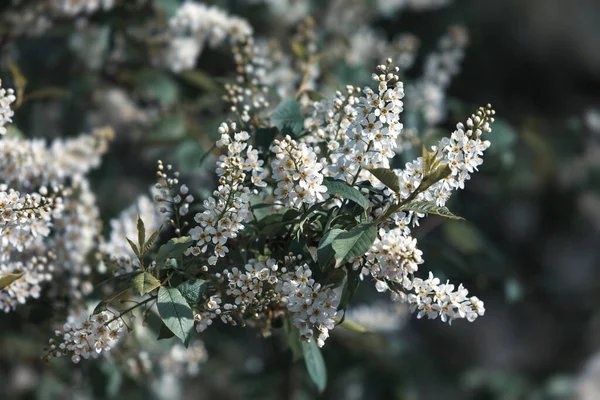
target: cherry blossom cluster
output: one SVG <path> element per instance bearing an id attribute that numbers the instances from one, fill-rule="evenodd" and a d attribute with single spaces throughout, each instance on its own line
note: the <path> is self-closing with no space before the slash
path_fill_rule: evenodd
<path id="1" fill-rule="evenodd" d="M 0 135 L 5 135 L 7 131 L 5 124 L 12 122 L 12 117 L 14 113 L 10 106 L 16 99 L 13 88 L 5 89 L 0 87 Z M 1 87 L 1 80 L 0 85 Z"/>
<path id="2" fill-rule="evenodd" d="M 329 331 L 334 329 L 339 299 L 336 293 L 332 288 L 322 285 L 311 278 L 312 272 L 308 264 L 302 264 L 284 276 L 281 283 L 281 291 L 287 298 L 286 308 L 291 312 L 294 325 L 298 328 L 303 341 L 309 341 L 314 338 L 318 346 L 322 347 L 329 336 Z M 292 256 L 290 261 L 294 262 L 297 258 Z"/>
<path id="3" fill-rule="evenodd" d="M 431 275 L 427 280 L 415 277 L 419 264 L 423 264 L 422 253 L 416 246 L 416 240 L 410 236 L 409 224 L 416 224 L 422 215 L 411 212 L 402 212 L 392 215 L 393 229 L 380 228 L 377 239 L 367 254 L 366 263 L 362 271 L 363 275 L 371 275 L 375 280 L 378 291 L 383 292 L 391 290 L 393 300 L 410 303 L 412 312 L 419 310 L 418 317 L 426 315 L 431 318 L 438 316 L 446 323 L 458 318 L 467 318 L 470 322 L 485 312 L 483 304 L 477 297 L 467 298 L 468 291 L 460 285 L 456 291 L 450 282 L 439 286 L 439 280 Z M 482 107 L 467 119 L 467 128 L 461 123 L 449 138 L 444 138 L 433 149 L 440 164 L 449 166 L 451 172 L 449 176 L 432 185 L 424 191 L 415 196 L 416 201 L 426 201 L 435 202 L 439 206 L 443 206 L 454 190 L 464 187 L 464 183 L 482 161 L 483 151 L 489 147 L 490 142 L 481 140 L 482 133 L 491 131 L 490 125 L 494 120 L 494 112 L 489 105 L 487 108 Z M 422 157 L 406 165 L 405 169 L 396 171 L 400 184 L 400 199 L 407 199 L 415 193 L 423 178 Z"/>
<path id="4" fill-rule="evenodd" d="M 48 145 L 42 140 L 28 140 L 6 137 L 0 140 L 0 151 L 3 155 L 0 165 L 0 176 L 3 182 L 0 196 L 2 248 L 2 273 L 24 273 L 22 277 L 0 292 L 4 310 L 9 311 L 28 297 L 38 298 L 42 282 L 51 280 L 52 275 L 61 274 L 68 284 L 50 284 L 49 294 L 54 298 L 65 298 L 80 299 L 92 290 L 92 285 L 84 278 L 91 274 L 90 255 L 97 246 L 100 228 L 99 212 L 86 175 L 92 168 L 97 167 L 113 136 L 112 129 L 100 128 L 91 133 L 68 139 L 57 139 Z"/>
<path id="5" fill-rule="evenodd" d="M 169 164 L 165 167 L 160 159 L 158 165 L 157 176 L 159 180 L 155 186 L 155 191 L 157 192 L 154 196 L 154 200 L 158 203 L 164 205 L 160 208 L 160 212 L 166 215 L 173 213 L 173 217 L 168 221 L 175 229 L 176 235 L 180 235 L 182 229 L 188 225 L 188 221 L 181 222 L 180 218 L 186 216 L 189 212 L 190 204 L 194 201 L 194 197 L 190 194 L 190 190 L 188 186 L 184 184 L 179 185 L 179 171 L 173 171 L 172 165 Z"/>
<path id="6" fill-rule="evenodd" d="M 468 290 L 461 285 L 455 290 L 455 286 L 447 282 L 441 285 L 439 279 L 434 277 L 430 271 L 428 279 L 424 280 L 415 277 L 410 287 L 404 288 L 408 290 L 412 287 L 413 293 L 409 294 L 407 298 L 412 313 L 418 311 L 417 318 L 427 317 L 433 319 L 439 316 L 442 321 L 450 323 L 455 319 L 466 318 L 469 322 L 473 322 L 478 316 L 484 315 L 485 311 L 483 302 L 474 296 L 468 297 Z M 398 297 L 402 297 L 403 292 L 394 292 Z M 393 294 L 392 298 L 396 298 Z"/>
<path id="7" fill-rule="evenodd" d="M 399 121 L 399 115 L 403 109 L 404 86 L 396 73 L 398 69 L 392 66 L 390 58 L 386 63 L 378 66 L 378 73 L 373 74 L 373 79 L 378 85 L 377 93 L 368 87 L 363 89 L 363 96 L 357 97 L 358 88 L 348 87 L 346 96 L 338 92 L 333 102 L 323 101 L 314 105 L 313 115 L 305 123 L 311 132 L 311 136 L 305 140 L 312 142 L 326 141 L 328 158 L 321 161 L 325 164 L 324 174 L 354 184 L 370 179 L 370 175 L 364 168 L 389 168 L 389 160 L 394 157 L 399 135 L 403 126 Z M 371 179 L 372 184 L 377 184 L 376 180 Z"/>
<path id="8" fill-rule="evenodd" d="M 275 288 L 279 281 L 280 271 L 276 260 L 272 259 L 259 260 L 251 258 L 242 270 L 238 268 L 224 269 L 222 273 L 215 274 L 227 287 L 225 294 L 230 300 L 223 302 L 223 296 L 218 293 L 210 296 L 202 309 L 198 310 L 195 316 L 197 332 L 201 332 L 207 329 L 217 317 L 225 324 L 237 325 L 237 320 L 242 320 L 241 316 L 247 313 L 255 313 L 264 312 L 269 305 L 279 302 L 281 295 Z"/>
<path id="9" fill-rule="evenodd" d="M 465 182 L 471 178 L 471 174 L 483 163 L 482 157 L 484 152 L 490 145 L 489 141 L 480 139 L 482 134 L 491 132 L 490 123 L 494 122 L 495 111 L 489 106 L 482 107 L 467 119 L 466 124 L 458 123 L 455 130 L 450 137 L 442 138 L 438 144 L 432 147 L 432 151 L 437 152 L 437 158 L 442 165 L 448 165 L 451 171 L 449 176 L 432 185 L 414 198 L 419 201 L 433 201 L 439 206 L 444 206 L 454 190 L 463 189 Z M 406 199 L 419 187 L 423 178 L 423 172 L 422 157 L 418 157 L 415 161 L 407 163 L 403 170 L 395 170 L 400 182 L 400 199 Z M 402 212 L 391 215 L 397 225 L 407 228 L 411 220 L 414 225 L 421 215 Z"/>
<path id="10" fill-rule="evenodd" d="M 117 0 L 49 0 L 38 2 L 25 2 L 18 0 L 13 0 L 17 8 L 8 10 L 4 16 L 4 23 L 10 26 L 9 32 L 15 36 L 26 35 L 30 36 L 42 34 L 51 28 L 55 19 L 72 18 L 84 18 L 96 13 L 108 11 L 114 8 L 117 4 Z"/>
<path id="11" fill-rule="evenodd" d="M 12 274 L 23 274 L 18 279 L 0 290 L 0 308 L 5 312 L 13 311 L 19 304 L 24 304 L 28 298 L 38 298 L 41 290 L 41 285 L 44 281 L 51 280 L 51 275 L 47 273 L 51 268 L 54 255 L 47 250 L 39 252 L 39 249 L 44 249 L 42 243 L 50 233 L 53 218 L 60 216 L 62 208 L 62 199 L 58 197 L 46 197 L 36 193 L 22 195 L 18 191 L 10 190 L 0 192 L 0 277 Z"/>
<path id="12" fill-rule="evenodd" d="M 229 15 L 224 11 L 218 8 L 186 0 L 178 9 L 169 22 L 170 29 L 174 37 L 170 40 L 167 61 L 170 68 L 176 72 L 193 68 L 198 57 L 201 53 L 205 43 L 214 48 L 222 45 L 227 41 L 234 45 L 243 41 L 253 33 L 252 27 L 243 19 Z"/>
<path id="13" fill-rule="evenodd" d="M 239 307 L 239 312 L 243 313 L 250 309 L 255 310 L 263 308 L 264 297 L 263 292 L 269 288 L 264 285 L 274 286 L 278 281 L 277 273 L 279 268 L 274 259 L 268 259 L 265 263 L 252 259 L 245 266 L 243 270 L 233 267 L 230 272 L 227 268 L 223 272 L 223 276 L 227 277 L 228 288 L 226 294 L 234 298 L 235 305 Z"/>
<path id="14" fill-rule="evenodd" d="M 111 9 L 115 6 L 116 0 L 52 0 L 49 8 L 54 9 L 57 14 L 69 16 L 73 16 L 81 14 L 92 14 L 101 11 L 107 11 Z"/>
<path id="15" fill-rule="evenodd" d="M 80 182 L 90 170 L 99 166 L 103 155 L 108 149 L 109 143 L 114 139 L 114 132 L 109 128 L 99 128 L 90 133 L 67 139 L 56 139 L 48 146 L 44 140 L 37 139 L 27 140 L 11 138 L 0 139 L 0 152 L 4 155 L 0 162 L 0 175 L 9 186 L 19 186 L 28 190 L 44 186 L 50 188 L 71 183 L 76 184 Z"/>
<path id="16" fill-rule="evenodd" d="M 275 159 L 271 162 L 272 176 L 277 182 L 277 187 L 274 192 L 277 197 L 285 205 L 297 208 L 323 201 L 327 189 L 323 184 L 322 164 L 318 162 L 318 156 L 314 148 L 304 143 L 298 143 L 288 135 L 282 140 L 274 140 L 271 150 L 275 155 Z"/>
<path id="17" fill-rule="evenodd" d="M 266 95 L 268 88 L 262 83 L 272 65 L 270 57 L 265 48 L 256 44 L 253 35 L 253 29 L 247 21 L 241 18 L 229 15 L 224 11 L 216 7 L 190 1 L 186 1 L 178 9 L 169 22 L 170 29 L 167 35 L 167 48 L 159 62 L 175 72 L 179 72 L 193 68 L 205 45 L 215 48 L 228 45 L 233 55 L 236 67 L 236 76 L 235 81 L 225 85 L 226 94 L 223 99 L 231 106 L 232 110 L 239 112 L 243 121 L 249 121 L 252 112 L 268 107 L 269 103 Z"/>
<path id="18" fill-rule="evenodd" d="M 79 316 L 69 315 L 66 322 L 61 329 L 55 331 L 56 338 L 49 341 L 48 353 L 44 360 L 70 355 L 73 362 L 77 363 L 82 359 L 96 358 L 100 356 L 102 352 L 110 351 L 127 333 L 127 326 L 119 315 L 108 311 L 102 311 L 96 314 L 90 315 L 83 313 Z"/>
<path id="19" fill-rule="evenodd" d="M 245 131 L 237 131 L 236 123 L 228 124 L 224 123 L 218 128 L 222 138 L 217 142 L 217 147 L 227 150 L 227 154 L 220 156 L 217 165 L 216 172 L 219 178 L 219 186 L 213 193 L 213 197 L 206 199 L 203 203 L 205 211 L 195 215 L 194 220 L 199 224 L 190 230 L 190 236 L 196 243 L 189 250 L 192 255 L 210 254 L 207 261 L 211 265 L 216 264 L 219 258 L 223 257 L 230 251 L 226 245 L 228 240 L 236 238 L 240 230 L 244 228 L 244 223 L 252 218 L 249 208 L 251 192 L 250 187 L 263 187 L 267 185 L 262 179 L 267 175 L 263 165 L 263 160 L 259 159 L 258 151 L 246 142 L 251 136 Z"/>

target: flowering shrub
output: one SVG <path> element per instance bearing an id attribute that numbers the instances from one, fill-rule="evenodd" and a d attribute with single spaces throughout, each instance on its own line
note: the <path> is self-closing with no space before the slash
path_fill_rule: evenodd
<path id="1" fill-rule="evenodd" d="M 175 337 L 187 347 L 215 323 L 253 328 L 265 336 L 281 331 L 293 353 L 304 356 L 308 373 L 321 391 L 327 383 L 321 350 L 334 328 L 346 324 L 346 313 L 361 283 L 388 295 L 393 302 L 406 304 L 415 315 L 450 323 L 460 318 L 472 322 L 485 313 L 484 303 L 460 284 L 445 282 L 419 267 L 425 260 L 412 231 L 428 214 L 459 220 L 445 205 L 454 191 L 462 188 L 482 163 L 495 113 L 491 106 L 480 107 L 454 130 L 435 142 L 427 133 L 445 118 L 444 94 L 451 76 L 456 73 L 467 38 L 464 30 L 454 27 L 440 42 L 439 49 L 427 58 L 423 77 L 405 82 L 405 72 L 415 61 L 416 42 L 404 36 L 391 45 L 373 33 L 371 40 L 382 45 L 366 47 L 361 36 L 351 36 L 341 57 L 364 53 L 369 62 L 394 54 L 400 62 L 396 66 L 390 57 L 376 67 L 368 85 L 344 85 L 331 91 L 320 82 L 322 65 L 335 64 L 336 53 L 319 54 L 315 20 L 304 19 L 291 43 L 293 57 L 256 36 L 249 22 L 215 7 L 187 1 L 175 9 L 170 18 L 116 37 L 117 49 L 107 58 L 117 63 L 128 57 L 118 38 L 148 36 L 147 57 L 153 67 L 139 73 L 151 77 L 139 85 L 142 96 L 152 104 L 133 104 L 120 89 L 111 89 L 110 99 L 119 99 L 119 124 L 161 123 L 174 116 L 179 89 L 172 85 L 173 77 L 211 88 L 218 84 L 193 70 L 204 49 L 227 48 L 233 56 L 235 76 L 223 84 L 222 102 L 227 106 L 210 151 L 216 158 L 216 187 L 211 193 L 193 185 L 171 164 L 158 161 L 155 186 L 109 223 L 108 235 L 102 236 L 100 213 L 87 175 L 99 165 L 115 134 L 107 127 L 71 139 L 56 139 L 48 146 L 43 140 L 27 139 L 7 131 L 13 112 L 11 105 L 25 100 L 25 84 L 16 66 L 12 67 L 16 89 L 0 89 L 0 155 L 0 213 L 0 303 L 5 313 L 42 296 L 57 304 L 67 302 L 69 315 L 46 349 L 45 360 L 67 355 L 75 363 L 107 353 L 158 318 L 159 339 Z M 40 34 L 64 17 L 79 16 L 81 25 L 69 43 L 80 52 L 91 50 L 83 44 L 87 34 L 95 35 L 92 15 L 118 7 L 116 1 L 60 2 L 35 7 L 24 4 L 22 14 L 7 13 L 7 21 L 28 18 L 36 21 L 32 34 Z M 201 340 L 194 342 L 197 354 L 178 345 L 169 362 L 197 364 L 206 357 Z M 331 27 L 320 43 L 335 48 L 346 33 Z M 445 1 L 410 1 L 406 7 L 438 7 Z M 132 362 L 142 372 L 150 356 L 143 352 Z M 102 67 L 91 57 L 84 57 L 91 71 Z M 385 13 L 392 12 L 386 2 L 377 2 Z M 90 309 L 85 299 L 98 299 Z M 343 6 L 334 1 L 330 13 Z M 150 7 L 140 0 L 140 10 Z M 181 354 L 189 351 L 193 362 Z M 206 156 L 193 154 L 202 163 Z M 417 114 L 423 123 L 413 123 Z M 342 15 L 351 21 L 358 16 Z"/>

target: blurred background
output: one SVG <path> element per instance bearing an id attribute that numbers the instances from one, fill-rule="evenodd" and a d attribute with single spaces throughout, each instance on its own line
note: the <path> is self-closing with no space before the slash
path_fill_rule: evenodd
<path id="1" fill-rule="evenodd" d="M 372 330 L 365 334 L 336 328 L 323 351 L 330 381 L 326 392 L 318 395 L 299 361 L 295 362 L 277 334 L 264 340 L 251 330 L 222 327 L 205 331 L 182 367 L 182 357 L 168 343 L 150 341 L 142 328 L 134 340 L 145 344 L 145 356 L 135 344 L 124 344 L 123 355 L 73 366 L 65 359 L 42 363 L 42 349 L 61 312 L 41 301 L 29 303 L 12 314 L 0 315 L 0 399 L 207 398 L 340 399 L 600 399 L 600 85 L 600 2 L 594 0 L 416 1 L 237 1 L 208 2 L 248 20 L 258 36 L 288 42 L 307 15 L 314 17 L 315 32 L 329 29 L 334 32 L 318 43 L 325 54 L 314 88 L 325 93 L 347 83 L 363 83 L 377 61 L 372 53 L 362 57 L 354 41 L 377 34 L 377 41 L 392 43 L 405 32 L 419 39 L 414 62 L 406 70 L 406 82 L 420 82 L 429 54 L 437 52 L 438 40 L 453 26 L 462 25 L 468 34 L 459 68 L 444 88 L 443 117 L 410 122 L 421 111 L 407 99 L 406 127 L 422 138 L 448 132 L 481 104 L 492 103 L 499 118 L 490 137 L 492 146 L 478 174 L 450 201 L 450 209 L 467 221 L 426 220 L 416 233 L 426 261 L 422 269 L 463 284 L 486 303 L 486 315 L 472 324 L 460 321 L 449 327 L 437 320 L 417 320 L 404 309 L 394 308 L 364 286 L 348 317 Z M 16 134 L 49 139 L 74 135 L 100 125 L 113 125 L 117 135 L 101 167 L 92 174 L 92 184 L 105 226 L 154 182 L 156 161 L 160 158 L 177 165 L 191 188 L 211 188 L 211 158 L 201 168 L 199 160 L 216 138 L 216 127 L 228 115 L 220 100 L 221 80 L 234 73 L 229 53 L 206 47 L 198 59 L 192 76 L 163 70 L 142 38 L 163 28 L 179 1 L 117 1 L 111 9 L 52 18 L 51 26 L 43 27 L 34 11 L 39 1 L 4 1 L 0 6 L 0 71 L 4 87 L 15 87 L 14 64 L 28 80 L 27 91 L 41 94 L 24 103 L 14 115 Z M 355 8 L 359 17 L 343 18 Z"/>

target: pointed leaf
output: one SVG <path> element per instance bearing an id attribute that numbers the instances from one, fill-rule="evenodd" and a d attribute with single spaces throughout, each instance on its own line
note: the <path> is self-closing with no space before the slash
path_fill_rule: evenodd
<path id="1" fill-rule="evenodd" d="M 328 194 L 333 195 L 339 195 L 343 198 L 353 201 L 366 210 L 370 207 L 369 201 L 365 197 L 358 189 L 350 185 L 344 181 L 331 178 L 328 177 L 323 180 L 323 185 L 327 187 Z"/>
<path id="2" fill-rule="evenodd" d="M 138 241 L 138 247 L 139 249 L 143 249 L 145 242 L 145 227 L 143 221 L 139 215 L 137 217 L 137 221 Z"/>
<path id="3" fill-rule="evenodd" d="M 375 169 L 368 169 L 372 174 L 386 186 L 396 193 L 400 193 L 400 186 L 399 179 L 395 172 L 389 169 L 385 168 L 377 168 Z"/>
<path id="4" fill-rule="evenodd" d="M 157 305 L 160 317 L 167 327 L 187 346 L 191 338 L 194 325 L 194 318 L 192 310 L 182 295 L 177 288 L 167 287 L 161 287 L 158 292 Z"/>
<path id="5" fill-rule="evenodd" d="M 434 184 L 441 180 L 442 180 L 451 175 L 452 172 L 450 168 L 447 164 L 438 167 L 435 171 L 428 175 L 424 177 L 422 181 L 417 190 L 420 192 L 424 191 Z"/>
<path id="6" fill-rule="evenodd" d="M 282 134 L 291 136 L 297 138 L 301 135 L 304 130 L 304 117 L 299 103 L 292 97 L 286 99 L 277 106 L 271 117 L 272 122 L 279 130 Z"/>
<path id="7" fill-rule="evenodd" d="M 156 241 L 160 232 L 162 228 L 161 226 L 160 228 L 153 232 L 144 245 L 142 251 L 145 253 L 149 251 L 152 247 Z"/>
<path id="8" fill-rule="evenodd" d="M 161 286 L 160 282 L 154 276 L 147 272 L 143 272 L 135 276 L 132 280 L 132 286 L 135 291 L 141 295 L 148 293 L 157 288 Z"/>
<path id="9" fill-rule="evenodd" d="M 377 237 L 377 229 L 376 225 L 368 224 L 361 224 L 346 232 L 339 234 L 332 243 L 332 247 L 335 252 L 336 268 L 345 262 L 354 258 L 364 255 L 371 247 Z"/>
<path id="10" fill-rule="evenodd" d="M 126 238 L 129 244 L 135 255 L 139 257 L 139 253 L 140 255 L 138 248 L 136 244 L 132 242 L 129 238 Z"/>
<path id="11" fill-rule="evenodd" d="M 367 333 L 372 332 L 372 331 L 365 327 L 353 321 L 347 320 L 349 319 L 344 319 L 339 325 L 348 330 L 359 333 Z"/>
<path id="12" fill-rule="evenodd" d="M 0 279 L 0 290 L 1 290 L 7 287 L 17 280 L 21 278 L 24 274 L 24 272 L 19 272 L 21 273 L 9 274 L 3 275 Z"/>
<path id="13" fill-rule="evenodd" d="M 422 148 L 422 171 L 424 176 L 429 175 L 433 169 L 433 168 L 438 152 L 431 152 L 426 149 L 425 145 L 423 145 Z"/>
<path id="14" fill-rule="evenodd" d="M 301 342 L 306 367 L 310 377 L 317 387 L 321 394 L 325 389 L 327 384 L 327 373 L 325 363 L 320 348 L 317 346 L 315 338 L 309 342 Z"/>
<path id="15" fill-rule="evenodd" d="M 464 218 L 454 215 L 447 207 L 443 206 L 438 206 L 435 202 L 419 201 L 414 201 L 401 207 L 402 211 L 412 211 L 417 213 L 426 214 L 433 214 L 437 215 L 451 219 L 463 220 Z"/>

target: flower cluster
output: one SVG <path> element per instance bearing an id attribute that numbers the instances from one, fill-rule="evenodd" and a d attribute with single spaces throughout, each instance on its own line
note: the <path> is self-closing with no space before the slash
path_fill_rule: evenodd
<path id="1" fill-rule="evenodd" d="M 312 142 L 327 141 L 328 159 L 322 161 L 326 167 L 323 174 L 353 184 L 368 180 L 377 185 L 365 168 L 389 168 L 389 161 L 395 154 L 395 150 L 398 145 L 397 141 L 403 126 L 399 121 L 399 115 L 402 111 L 404 93 L 403 84 L 396 73 L 399 68 L 393 67 L 390 58 L 386 63 L 378 66 L 378 74 L 373 74 L 373 79 L 378 85 L 377 93 L 367 86 L 363 91 L 363 96 L 355 97 L 359 89 L 349 86 L 347 90 L 349 95 L 345 96 L 338 92 L 334 101 L 330 103 L 324 101 L 315 104 L 313 115 L 306 123 L 312 134 L 307 140 Z"/>
<path id="2" fill-rule="evenodd" d="M 412 282 L 412 289 L 414 293 L 409 294 L 407 299 L 410 305 L 411 312 L 418 311 L 417 318 L 427 317 L 433 319 L 439 316 L 442 321 L 451 323 L 454 319 L 465 318 L 470 322 L 474 321 L 478 316 L 484 315 L 485 311 L 483 302 L 474 296 L 467 298 L 468 290 L 461 285 L 455 290 L 455 286 L 449 283 L 441 284 L 439 279 L 434 277 L 430 271 L 429 279 L 423 280 L 416 277 Z"/>
<path id="3" fill-rule="evenodd" d="M 439 206 L 444 206 L 454 190 L 463 189 L 465 183 L 483 162 L 482 157 L 484 152 L 490 145 L 489 141 L 481 139 L 481 134 L 491 132 L 490 123 L 494 122 L 495 111 L 488 104 L 486 108 L 482 107 L 467 119 L 466 126 L 461 123 L 457 124 L 456 129 L 449 138 L 445 136 L 436 146 L 432 146 L 432 151 L 436 152 L 436 160 L 442 165 L 447 165 L 451 172 L 448 176 L 432 185 L 415 197 L 417 201 L 433 201 Z M 412 196 L 423 181 L 423 160 L 421 156 L 413 162 L 408 162 L 403 170 L 394 170 L 400 181 L 400 198 L 404 200 Z M 399 212 L 391 216 L 397 226 L 408 227 L 410 223 L 416 224 L 422 215 L 412 213 Z"/>
<path id="4" fill-rule="evenodd" d="M 169 67 L 176 72 L 192 68 L 206 43 L 212 48 L 220 46 L 228 40 L 234 46 L 253 34 L 253 28 L 243 19 L 230 15 L 218 8 L 190 1 L 186 1 L 179 7 L 169 23 L 173 37 L 170 41 L 167 60 Z"/>
<path id="5" fill-rule="evenodd" d="M 227 268 L 223 272 L 223 276 L 226 276 L 228 284 L 227 295 L 233 297 L 235 305 L 239 307 L 239 311 L 243 313 L 250 309 L 254 311 L 262 309 L 267 304 L 261 304 L 267 297 L 262 294 L 268 289 L 264 286 L 267 284 L 273 287 L 278 281 L 278 266 L 275 259 L 270 259 L 263 263 L 252 258 L 245 266 L 243 271 L 234 266 L 230 272 Z"/>
<path id="6" fill-rule="evenodd" d="M 212 265 L 216 264 L 218 259 L 225 256 L 229 250 L 226 245 L 228 240 L 236 238 L 244 223 L 252 217 L 249 210 L 251 190 L 248 186 L 261 187 L 267 185 L 263 180 L 266 174 L 263 165 L 263 160 L 259 159 L 258 151 L 246 142 L 250 137 L 247 131 L 236 132 L 236 124 L 228 125 L 224 123 L 218 128 L 222 138 L 217 142 L 218 148 L 227 148 L 227 154 L 220 156 L 216 171 L 219 178 L 219 186 L 213 193 L 214 197 L 209 198 L 203 202 L 204 212 L 196 214 L 194 220 L 199 224 L 190 230 L 190 236 L 197 243 L 188 251 L 195 256 L 207 253 L 209 245 L 211 254 L 208 258 L 208 263 Z"/>
<path id="7" fill-rule="evenodd" d="M 281 291 L 287 298 L 287 309 L 291 312 L 294 325 L 299 329 L 302 341 L 309 341 L 314 337 L 318 346 L 322 347 L 329 336 L 329 331 L 334 328 L 339 299 L 336 293 L 332 288 L 322 285 L 311 278 L 312 272 L 310 268 L 306 263 L 297 267 L 294 271 L 290 271 L 282 281 Z M 296 257 L 291 257 L 291 262 L 295 261 Z"/>
<path id="8" fill-rule="evenodd" d="M 55 332 L 57 339 L 50 339 L 49 344 L 48 353 L 45 360 L 62 356 L 70 355 L 73 362 L 78 363 L 81 359 L 98 358 L 102 352 L 107 352 L 121 340 L 127 332 L 126 325 L 118 315 L 114 315 L 108 311 L 103 311 L 93 315 L 82 314 L 78 316 L 70 315 L 63 327 Z"/>
<path id="9" fill-rule="evenodd" d="M 278 183 L 274 193 L 285 205 L 297 208 L 307 205 L 311 205 L 324 200 L 324 194 L 327 190 L 323 183 L 322 164 L 318 162 L 315 149 L 304 143 L 298 143 L 288 135 L 282 141 L 274 140 L 271 150 L 275 155 L 275 159 L 271 162 L 272 176 Z"/>
<path id="10" fill-rule="evenodd" d="M 231 301 L 223 302 L 223 297 L 220 293 L 209 296 L 208 300 L 201 310 L 195 314 L 197 332 L 202 332 L 210 326 L 215 318 L 219 317 L 223 323 L 237 325 L 235 317 L 249 313 L 263 312 L 271 305 L 279 301 L 280 296 L 275 287 L 279 281 L 280 271 L 275 259 L 267 259 L 262 261 L 255 259 L 249 259 L 243 270 L 236 267 L 229 269 L 224 269 L 222 273 L 215 274 L 227 287 L 225 294 L 230 297 Z"/>
<path id="11" fill-rule="evenodd" d="M 10 106 L 16 99 L 13 89 L 5 89 L 0 87 L 0 135 L 6 134 L 7 130 L 4 125 L 7 123 L 12 122 L 11 118 L 14 113 Z M 1 87 L 1 80 L 0 85 Z"/>
<path id="12" fill-rule="evenodd" d="M 46 197 L 36 193 L 22 195 L 18 191 L 10 190 L 0 192 L 0 277 L 12 274 L 19 278 L 0 290 L 0 307 L 5 313 L 14 310 L 18 304 L 24 304 L 27 298 L 39 298 L 42 282 L 49 280 L 52 276 L 47 273 L 50 268 L 50 259 L 54 258 L 52 253 L 39 251 L 45 238 L 49 235 L 53 218 L 59 216 L 62 208 L 61 198 Z"/>

